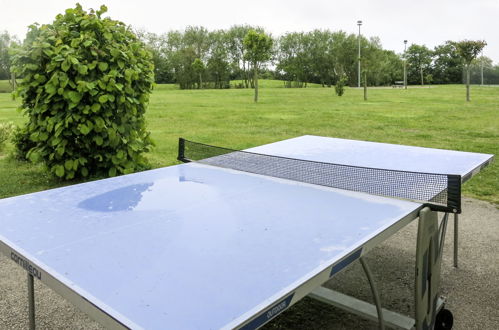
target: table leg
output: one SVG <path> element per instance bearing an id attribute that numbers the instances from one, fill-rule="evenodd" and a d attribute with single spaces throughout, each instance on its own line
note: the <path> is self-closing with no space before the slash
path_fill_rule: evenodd
<path id="1" fill-rule="evenodd" d="M 28 297 L 29 317 L 29 329 L 31 330 L 35 330 L 36 326 L 35 325 L 35 308 L 34 287 L 34 280 L 33 276 L 29 272 L 27 277 L 28 291 Z"/>
<path id="2" fill-rule="evenodd" d="M 360 257 L 360 262 L 363 268 L 370 285 L 376 308 L 376 309 L 378 316 L 378 320 L 379 328 L 380 330 L 384 330 L 385 329 L 382 309 L 380 300 L 378 292 L 371 273 L 369 268 L 363 257 Z"/>
<path id="3" fill-rule="evenodd" d="M 454 267 L 458 268 L 458 215 L 456 212 L 454 215 Z"/>

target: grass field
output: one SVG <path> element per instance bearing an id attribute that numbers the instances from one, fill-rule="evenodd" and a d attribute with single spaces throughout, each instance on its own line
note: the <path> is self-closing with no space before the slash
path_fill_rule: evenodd
<path id="1" fill-rule="evenodd" d="M 368 89 L 369 101 L 363 101 L 362 90 L 346 89 L 344 97 L 337 97 L 332 88 L 285 89 L 280 81 L 262 81 L 259 104 L 252 103 L 253 91 L 244 89 L 214 90 L 180 90 L 172 85 L 158 85 L 153 93 L 147 114 L 148 126 L 157 145 L 148 157 L 153 167 L 167 166 L 176 163 L 177 141 L 179 136 L 198 141 L 233 148 L 245 148 L 301 135 L 308 134 L 468 151 L 499 154 L 499 88 L 472 86 L 472 102 L 465 102 L 465 88 L 460 85 L 402 89 Z M 16 161 L 9 155 L 13 145 L 8 145 L 0 153 L 0 198 L 65 185 L 44 173 L 42 166 Z M 465 185 L 464 194 L 499 204 L 499 166 L 496 161 L 489 168 Z M 7 92 L 0 95 L 0 122 L 12 121 L 19 125 L 25 120 L 15 109 L 20 101 L 13 101 Z M 315 84 L 308 87 L 320 87 Z"/>
<path id="2" fill-rule="evenodd" d="M 10 85 L 8 80 L 0 80 L 0 93 L 9 93 L 13 90 L 12 89 L 11 85 Z"/>

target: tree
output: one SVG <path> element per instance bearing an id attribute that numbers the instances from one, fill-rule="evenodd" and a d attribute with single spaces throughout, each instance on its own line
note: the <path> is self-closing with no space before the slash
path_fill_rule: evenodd
<path id="1" fill-rule="evenodd" d="M 11 61 L 9 52 L 11 41 L 11 37 L 7 31 L 2 32 L 4 33 L 0 33 L 0 80 L 10 79 L 10 69 Z"/>
<path id="2" fill-rule="evenodd" d="M 258 32 L 263 33 L 263 29 L 259 27 L 254 27 L 247 25 L 236 25 L 231 27 L 227 33 L 228 35 L 228 51 L 229 51 L 232 64 L 232 69 L 235 75 L 243 80 L 244 87 L 247 88 L 251 85 L 253 88 L 253 82 L 250 77 L 250 74 L 247 61 L 244 55 L 245 54 L 244 39 L 250 30 L 254 30 Z"/>
<path id="3" fill-rule="evenodd" d="M 210 33 L 211 43 L 210 56 L 207 65 L 207 74 L 213 83 L 215 88 L 230 88 L 230 78 L 231 74 L 230 59 L 229 48 L 230 38 L 227 32 L 221 30 Z"/>
<path id="4" fill-rule="evenodd" d="M 108 9 L 104 6 L 97 10 L 85 11 L 78 3 L 75 8 L 67 9 L 64 14 L 57 15 L 53 23 L 41 26 L 16 57 L 14 61 L 16 71 L 23 78 L 17 92 L 22 98 L 21 108 L 29 119 L 16 139 L 31 147 L 27 157 L 44 161 L 50 171 L 58 177 L 69 179 L 95 174 L 112 176 L 123 173 L 130 173 L 147 165 L 143 152 L 148 151 L 152 142 L 146 129 L 144 115 L 154 80 L 151 56 L 143 44 L 125 24 L 102 16 Z"/>
<path id="5" fill-rule="evenodd" d="M 494 81 L 494 67 L 492 59 L 485 56 L 480 56 L 473 61 L 470 66 L 470 83 L 478 84 L 482 84 L 482 71 L 483 73 L 483 84 L 497 84 L 497 80 Z"/>
<path id="6" fill-rule="evenodd" d="M 352 84 L 357 81 L 358 69 L 358 36 L 354 34 L 347 35 L 344 31 L 334 32 L 333 37 L 334 43 L 337 50 L 335 69 L 338 73 L 343 72 L 347 75 L 348 81 Z M 361 50 L 365 55 L 365 48 Z M 361 37 L 362 45 L 364 39 Z"/>
<path id="7" fill-rule="evenodd" d="M 399 56 L 392 51 L 382 49 L 380 38 L 373 37 L 368 40 L 364 39 L 361 44 L 363 49 L 362 54 L 362 71 L 365 71 L 366 75 L 366 81 L 367 85 L 372 86 L 388 85 L 392 84 L 395 80 L 399 80 L 403 75 L 403 63 Z"/>
<path id="8" fill-rule="evenodd" d="M 186 45 L 184 35 L 181 31 L 170 31 L 167 35 L 166 57 L 173 68 L 174 76 L 174 81 L 179 84 L 181 89 L 192 89 L 199 80 L 198 76 L 194 71 L 192 65 L 196 58 L 196 51 L 192 45 Z"/>
<path id="9" fill-rule="evenodd" d="M 336 84 L 335 87 L 335 92 L 337 96 L 342 96 L 344 93 L 344 87 L 346 83 L 347 79 L 346 76 L 343 75 L 338 79 Z"/>
<path id="10" fill-rule="evenodd" d="M 158 35 L 153 33 L 142 31 L 137 31 L 136 34 L 146 46 L 148 50 L 151 54 L 154 65 L 154 75 L 156 83 L 173 83 L 173 69 L 166 55 L 165 51 L 167 44 L 167 35 Z"/>
<path id="11" fill-rule="evenodd" d="M 272 50 L 273 42 L 272 38 L 264 33 L 260 33 L 254 30 L 250 30 L 244 39 L 245 55 L 244 54 L 245 59 L 251 63 L 253 71 L 255 87 L 254 102 L 258 102 L 258 71 L 261 65 L 268 61 L 272 55 Z"/>
<path id="12" fill-rule="evenodd" d="M 334 69 L 335 59 L 335 50 L 332 36 L 330 31 L 326 30 L 314 30 L 308 34 L 309 43 L 308 44 L 308 60 L 311 71 L 314 76 L 316 82 L 319 82 L 324 88 L 327 84 L 329 88 L 333 83 L 336 77 Z"/>
<path id="13" fill-rule="evenodd" d="M 209 33 L 207 29 L 203 27 L 196 27 L 188 26 L 185 30 L 183 35 L 184 43 L 187 47 L 192 47 L 194 50 L 197 58 L 203 61 L 207 57 L 211 42 Z"/>
<path id="14" fill-rule="evenodd" d="M 287 34 L 278 39 L 278 54 L 277 56 L 278 60 L 277 69 L 283 74 L 284 78 L 287 82 L 286 87 L 292 87 L 292 85 L 298 87 L 303 87 L 303 84 L 309 80 L 311 72 L 309 61 L 309 56 L 308 41 L 306 39 L 306 34 L 302 33 L 287 33 Z"/>
<path id="15" fill-rule="evenodd" d="M 466 101 L 470 102 L 470 65 L 472 62 L 479 54 L 482 50 L 487 44 L 485 41 L 479 40 L 475 41 L 471 40 L 465 40 L 454 43 L 457 52 L 461 57 L 465 63 L 466 73 Z"/>
<path id="16" fill-rule="evenodd" d="M 430 71 L 432 60 L 432 53 L 430 49 L 423 45 L 412 44 L 407 50 L 406 54 L 407 58 L 408 70 L 408 80 L 412 83 L 417 83 L 418 79 L 422 85 L 424 85 L 424 75 Z"/>
<path id="17" fill-rule="evenodd" d="M 447 41 L 442 45 L 436 46 L 433 51 L 433 55 L 434 59 L 433 64 L 433 70 L 434 83 L 441 84 L 457 83 L 461 83 L 462 79 L 463 65 L 461 58 L 457 52 L 455 47 L 451 41 Z"/>
<path id="18" fill-rule="evenodd" d="M 205 65 L 204 64 L 200 58 L 196 58 L 191 65 L 192 67 L 192 68 L 199 78 L 198 85 L 198 89 L 201 89 L 203 81 L 202 80 L 202 76 L 205 69 Z"/>
<path id="19" fill-rule="evenodd" d="M 12 59 L 12 54 L 17 47 L 19 47 L 19 42 L 16 37 L 12 36 L 6 31 L 0 33 L 0 80 L 9 80 L 12 88 L 14 88 L 16 83 L 15 79 L 12 75 L 11 71 Z"/>

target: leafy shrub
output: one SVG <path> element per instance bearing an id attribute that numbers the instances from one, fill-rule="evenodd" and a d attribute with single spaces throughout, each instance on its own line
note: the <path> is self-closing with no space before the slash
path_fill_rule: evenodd
<path id="1" fill-rule="evenodd" d="M 148 151 L 152 144 L 149 134 L 146 130 L 144 115 L 153 83 L 153 66 L 150 54 L 131 30 L 121 22 L 101 17 L 108 10 L 104 5 L 98 11 L 90 10 L 86 13 L 78 3 L 74 9 L 67 9 L 64 14 L 59 14 L 52 24 L 39 27 L 35 36 L 17 55 L 14 60 L 15 73 L 24 78 L 16 93 L 23 98 L 21 108 L 28 117 L 28 122 L 16 138 L 18 150 L 21 154 L 29 147 L 28 157 L 42 159 L 56 176 L 68 179 L 95 174 L 113 175 L 124 173 L 130 173 L 146 165 L 143 152 Z"/>
<path id="2" fill-rule="evenodd" d="M 29 139 L 29 134 L 27 134 L 27 127 L 16 127 L 12 135 L 12 142 L 16 148 L 14 150 L 14 157 L 19 160 L 27 161 L 27 154 L 32 148 L 36 147 L 36 143 Z"/>
<path id="3" fill-rule="evenodd" d="M 15 125 L 11 122 L 7 122 L 9 123 L 0 123 L 0 150 L 2 150 L 6 141 L 9 140 L 10 137 L 14 131 L 15 127 Z"/>
<path id="4" fill-rule="evenodd" d="M 343 76 L 339 78 L 335 86 L 335 91 L 337 96 L 342 96 L 344 93 L 344 88 L 346 84 L 347 80 L 348 79 L 344 76 Z"/>

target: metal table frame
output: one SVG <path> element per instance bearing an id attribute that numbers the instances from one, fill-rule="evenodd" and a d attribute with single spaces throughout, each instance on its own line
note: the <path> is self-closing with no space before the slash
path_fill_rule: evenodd
<path id="1" fill-rule="evenodd" d="M 397 329 L 428 329 L 433 327 L 438 312 L 443 309 L 446 300 L 439 295 L 440 269 L 446 229 L 449 213 L 445 213 L 439 224 L 436 212 L 424 207 L 411 217 L 402 220 L 397 224 L 398 228 L 389 230 L 365 244 L 360 253 L 355 252 L 344 258 L 331 269 L 331 277 L 342 271 L 347 266 L 358 259 L 360 262 L 368 280 L 375 305 L 363 301 L 327 288 L 320 285 L 314 288 L 312 283 L 296 290 L 292 299 L 284 298 L 243 324 L 239 329 L 254 329 L 268 322 L 287 308 L 306 296 L 334 306 L 373 321 L 377 321 L 380 329 L 385 329 L 385 326 Z M 382 308 L 377 288 L 371 272 L 364 257 L 371 249 L 416 218 L 419 218 L 415 273 L 415 314 L 413 318 Z M 283 306 L 277 313 L 273 313 L 279 306 Z"/>

